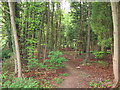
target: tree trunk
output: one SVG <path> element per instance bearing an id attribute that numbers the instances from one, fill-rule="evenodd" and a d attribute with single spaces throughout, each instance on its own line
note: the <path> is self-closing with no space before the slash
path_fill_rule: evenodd
<path id="1" fill-rule="evenodd" d="M 52 7 L 51 20 L 51 33 L 50 42 L 51 40 L 50 45 L 50 50 L 52 51 L 54 48 L 54 32 L 55 34 L 54 27 L 54 12 L 55 14 L 54 10 L 55 4 L 56 3 L 52 2 Z"/>
<path id="2" fill-rule="evenodd" d="M 17 60 L 15 58 L 14 62 L 15 60 L 15 68 L 14 73 L 17 74 Z"/>
<path id="3" fill-rule="evenodd" d="M 90 12 L 91 14 L 90 10 L 91 12 L 90 5 L 90 1 L 89 3 L 88 6 L 89 4 L 88 9 L 88 29 L 87 42 L 87 47 L 86 49 L 87 53 L 85 61 L 84 59 L 85 63 L 89 61 L 90 59 Z"/>
<path id="4" fill-rule="evenodd" d="M 40 27 L 41 28 L 39 32 L 38 41 L 38 60 L 40 60 L 40 55 L 42 51 L 41 49 L 42 37 L 42 33 L 44 26 L 44 14 L 45 14 L 44 12 L 42 19 L 42 23 Z"/>
<path id="5" fill-rule="evenodd" d="M 114 79 L 114 86 L 116 86 L 120 81 L 120 2 L 111 2 L 112 10 L 113 21 L 114 29 L 114 34 L 113 32 L 114 36 L 114 52 L 113 65 Z"/>
<path id="6" fill-rule="evenodd" d="M 18 38 L 16 30 L 16 25 L 15 20 L 14 16 L 15 18 L 15 5 L 12 1 L 11 3 L 11 0 L 9 0 L 8 4 L 9 2 L 10 15 L 11 23 L 13 35 L 15 44 L 16 54 L 17 61 L 18 65 L 18 77 L 22 77 L 21 65 L 20 54 L 19 49 Z"/>
<path id="7" fill-rule="evenodd" d="M 47 21 L 46 30 L 45 34 L 46 32 L 45 37 L 45 46 L 44 55 L 44 59 L 46 59 L 47 54 L 48 42 L 48 34 L 50 26 L 49 27 L 50 23 L 50 16 L 49 9 L 50 7 L 49 6 L 50 4 L 46 2 L 47 15 Z M 48 5 L 48 6 L 47 7 L 47 5 Z"/>
<path id="8" fill-rule="evenodd" d="M 83 26 L 84 22 L 83 24 L 83 16 L 84 12 L 83 14 L 84 10 L 83 12 L 83 7 L 80 1 L 80 9 L 81 7 L 80 12 L 80 17 L 79 15 L 80 19 L 80 22 L 78 22 L 78 26 L 80 23 L 80 27 L 76 28 L 78 29 L 77 33 L 76 42 L 76 48 L 74 56 L 74 59 L 78 57 L 81 53 L 81 45 L 80 47 L 81 43 L 81 39 L 82 41 L 81 37 L 81 33 Z"/>

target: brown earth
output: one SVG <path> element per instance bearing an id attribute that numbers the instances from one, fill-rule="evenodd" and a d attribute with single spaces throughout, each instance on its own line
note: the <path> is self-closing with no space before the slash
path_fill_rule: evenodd
<path id="1" fill-rule="evenodd" d="M 97 82 L 106 80 L 110 80 L 110 83 L 113 83 L 111 82 L 113 78 L 112 66 L 112 62 L 109 58 L 109 60 L 107 60 L 108 58 L 107 56 L 107 59 L 102 59 L 104 62 L 104 60 L 108 62 L 108 65 L 104 67 L 103 66 L 99 66 L 99 65 L 95 63 L 91 63 L 90 65 L 86 65 L 84 66 L 79 63 L 84 59 L 74 59 L 73 56 L 69 55 L 64 55 L 63 57 L 67 58 L 68 60 L 69 58 L 69 61 L 64 63 L 66 67 L 62 70 L 64 73 L 68 73 L 69 75 L 70 76 L 65 77 L 61 84 L 57 86 L 60 88 L 87 88 L 91 87 L 89 85 L 91 81 Z M 95 60 L 90 60 L 93 61 L 97 61 Z"/>

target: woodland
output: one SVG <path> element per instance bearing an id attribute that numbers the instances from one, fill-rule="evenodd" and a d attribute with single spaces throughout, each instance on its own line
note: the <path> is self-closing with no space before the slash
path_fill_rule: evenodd
<path id="1" fill-rule="evenodd" d="M 8 2 L 0 2 L 0 47 L 1 47 L 0 52 L 0 67 L 1 65 L 0 77 L 1 81 L 0 84 L 3 89 L 6 88 L 116 88 L 119 90 L 120 86 L 120 2 L 66 2 L 68 3 L 62 2 L 11 2 L 11 0 L 8 0 Z"/>

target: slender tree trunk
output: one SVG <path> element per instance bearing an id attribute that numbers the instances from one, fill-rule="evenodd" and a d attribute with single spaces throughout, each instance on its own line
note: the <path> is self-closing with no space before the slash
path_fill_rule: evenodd
<path id="1" fill-rule="evenodd" d="M 74 56 L 74 59 L 78 57 L 77 56 L 81 54 L 81 50 L 80 43 L 81 37 L 80 33 L 81 35 L 81 31 L 83 28 L 83 8 L 81 2 L 80 3 L 80 9 L 81 7 L 80 12 L 80 22 L 78 22 L 78 25 L 81 27 L 77 28 L 78 29 L 77 34 L 77 35 L 76 39 L 77 37 L 76 42 L 76 48 Z M 81 25 L 79 25 L 79 24 L 80 24 Z"/>
<path id="2" fill-rule="evenodd" d="M 55 33 L 54 28 L 54 10 L 55 4 L 56 3 L 52 2 L 52 7 L 53 11 L 52 9 L 51 20 L 51 37 L 50 48 L 51 52 L 54 48 L 54 31 Z"/>
<path id="3" fill-rule="evenodd" d="M 14 60 L 15 62 L 15 70 L 14 71 L 16 75 L 17 73 L 17 68 L 18 70 L 17 66 L 18 68 L 17 63 L 16 57 Z"/>
<path id="4" fill-rule="evenodd" d="M 42 30 L 44 29 L 42 29 L 44 25 L 44 15 L 43 13 L 42 22 L 42 23 L 40 27 L 41 29 L 39 32 L 38 40 L 39 38 L 38 42 L 39 40 L 38 45 L 38 61 L 40 58 L 40 53 L 42 52 L 41 48 L 42 36 Z"/>
<path id="5" fill-rule="evenodd" d="M 85 61 L 86 62 L 84 63 L 89 62 L 90 58 L 90 12 L 91 14 L 90 9 L 91 11 L 90 7 L 90 3 L 89 1 L 88 12 L 88 31 L 87 35 L 88 33 L 87 38 L 87 48 L 86 49 L 87 53 Z"/>
<path id="6" fill-rule="evenodd" d="M 47 24 L 45 37 L 45 46 L 44 55 L 44 59 L 46 59 L 47 53 L 48 40 L 48 34 L 50 22 L 50 17 L 49 19 L 50 15 L 49 10 L 49 1 L 47 5 L 48 5 L 47 7 L 46 5 L 47 11 Z"/>
<path id="7" fill-rule="evenodd" d="M 114 79 L 114 86 L 116 86 L 120 81 L 120 2 L 111 2 L 112 10 L 113 21 L 114 29 L 114 34 L 113 32 L 114 36 L 114 52 L 113 65 Z"/>
<path id="8" fill-rule="evenodd" d="M 8 5 L 9 3 L 10 14 L 11 22 L 12 30 L 14 38 L 15 46 L 16 51 L 16 55 L 18 66 L 18 77 L 22 77 L 21 65 L 20 54 L 19 47 L 18 38 L 16 30 L 15 16 L 15 5 L 12 1 L 11 3 L 11 0 L 9 0 Z"/>

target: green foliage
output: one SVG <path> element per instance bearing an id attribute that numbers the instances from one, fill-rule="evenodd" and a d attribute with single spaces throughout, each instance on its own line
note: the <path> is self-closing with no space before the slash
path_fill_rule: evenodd
<path id="1" fill-rule="evenodd" d="M 64 76 L 66 77 L 70 75 L 68 73 L 64 73 L 59 75 Z"/>
<path id="2" fill-rule="evenodd" d="M 89 83 L 89 86 L 92 88 L 106 88 L 108 86 L 112 86 L 112 84 L 109 84 L 106 86 L 103 84 L 110 81 L 111 80 L 108 80 L 96 82 L 93 80 Z"/>
<path id="3" fill-rule="evenodd" d="M 97 88 L 102 84 L 102 81 L 101 81 L 97 83 L 96 83 L 93 81 L 90 82 L 90 87 Z"/>
<path id="4" fill-rule="evenodd" d="M 28 69 L 35 68 L 40 68 L 44 69 L 42 68 L 51 69 L 49 70 L 54 69 L 62 68 L 65 66 L 62 64 L 65 60 L 66 61 L 68 60 L 62 57 L 59 56 L 62 55 L 62 52 L 56 51 L 52 51 L 48 53 L 50 54 L 47 56 L 51 59 L 48 59 L 44 60 L 45 66 L 43 63 L 39 63 L 38 60 L 33 58 L 34 59 L 29 59 L 28 62 L 28 66 L 27 64 Z"/>
<path id="5" fill-rule="evenodd" d="M 38 60 L 33 58 L 34 59 L 29 59 L 27 67 L 29 68 L 27 69 L 36 68 L 41 68 L 42 69 L 46 67 L 43 63 L 39 63 Z"/>
<path id="6" fill-rule="evenodd" d="M 52 69 L 54 69 L 63 68 L 64 66 L 62 63 L 66 61 L 68 61 L 68 60 L 62 57 L 59 56 L 62 55 L 62 52 L 58 51 L 50 51 L 48 57 L 51 59 L 48 59 L 44 60 L 44 64 L 45 63 L 47 68 L 51 70 Z"/>
<path id="7" fill-rule="evenodd" d="M 5 88 L 38 88 L 38 86 L 39 82 L 36 81 L 31 78 L 16 78 L 12 80 L 13 81 L 8 80 L 4 82 L 3 81 L 2 87 Z"/>
<path id="8" fill-rule="evenodd" d="M 2 56 L 2 60 L 5 60 L 11 57 L 12 53 L 12 50 L 8 49 L 3 50 L 1 53 L 0 51 L 0 56 Z"/>
<path id="9" fill-rule="evenodd" d="M 109 51 L 106 52 L 102 51 L 89 51 L 94 54 L 96 59 L 102 59 L 104 54 L 111 54 L 111 52 Z"/>
<path id="10" fill-rule="evenodd" d="M 111 28 L 113 27 L 112 24 L 112 16 L 111 12 L 112 12 L 110 3 L 104 3 L 104 4 L 100 2 L 93 2 L 92 5 L 92 9 L 91 22 L 91 26 L 92 30 L 95 35 L 94 36 L 98 35 L 96 36 L 98 37 L 94 40 L 96 41 L 98 45 L 106 47 L 110 47 L 112 40 L 112 32 L 113 32 Z"/>
<path id="11" fill-rule="evenodd" d="M 96 59 L 101 59 L 103 57 L 104 53 L 103 51 L 97 51 L 92 53 L 94 54 Z"/>
<path id="12" fill-rule="evenodd" d="M 41 80 L 45 83 L 43 85 L 42 83 L 40 87 L 43 88 L 51 88 L 52 86 L 48 80 L 44 79 Z"/>
<path id="13" fill-rule="evenodd" d="M 62 83 L 62 79 L 60 78 L 54 78 L 54 80 L 57 84 L 61 84 Z"/>
<path id="14" fill-rule="evenodd" d="M 111 54 L 111 52 L 109 51 L 107 51 L 107 54 Z"/>
<path id="15" fill-rule="evenodd" d="M 40 82 L 42 81 L 37 81 L 31 78 L 14 78 L 12 74 L 7 75 L 9 74 L 6 72 L 7 73 L 3 73 L 0 75 L 0 79 L 2 79 L 2 83 L 1 81 L 0 84 L 2 84 L 2 88 L 51 88 L 52 86 L 49 81 L 45 79 L 40 79 L 43 81 L 41 82 L 45 82 L 43 83 Z"/>
<path id="16" fill-rule="evenodd" d="M 8 72 L 5 72 L 0 75 L 0 80 L 1 78 L 3 83 L 4 82 L 8 80 L 12 80 L 13 79 L 11 73 L 8 77 Z"/>
<path id="17" fill-rule="evenodd" d="M 102 51 L 98 51 L 100 52 L 98 53 L 105 54 L 106 53 L 107 54 L 111 54 L 111 52 L 109 51 L 106 52 Z M 97 51 L 90 51 L 90 53 L 94 53 L 99 52 Z"/>

